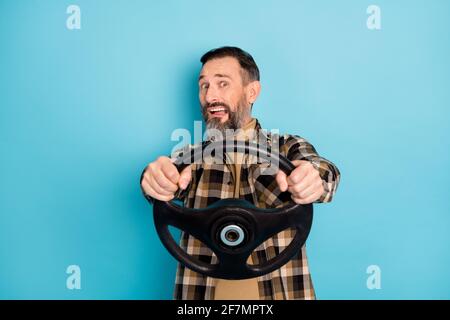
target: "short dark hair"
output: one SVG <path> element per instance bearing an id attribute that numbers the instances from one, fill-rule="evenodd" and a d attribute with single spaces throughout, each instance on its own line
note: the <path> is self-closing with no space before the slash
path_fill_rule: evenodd
<path id="1" fill-rule="evenodd" d="M 246 83 L 253 81 L 260 81 L 260 75 L 258 67 L 255 62 L 253 58 L 250 54 L 243 50 L 237 47 L 227 46 L 217 48 L 209 51 L 202 56 L 200 60 L 203 66 L 207 61 L 214 59 L 226 57 L 232 57 L 237 59 L 242 69 L 244 69 L 246 73 L 246 77 L 243 77 L 243 82 Z"/>

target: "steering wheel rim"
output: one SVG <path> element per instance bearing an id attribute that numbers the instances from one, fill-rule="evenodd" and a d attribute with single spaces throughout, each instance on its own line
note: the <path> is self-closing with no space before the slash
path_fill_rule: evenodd
<path id="1" fill-rule="evenodd" d="M 155 199 L 153 206 L 155 228 L 161 241 L 170 254 L 184 266 L 201 274 L 217 278 L 238 280 L 256 277 L 272 272 L 286 264 L 301 248 L 307 239 L 312 225 L 313 209 L 312 204 L 302 205 L 291 202 L 280 208 L 261 209 L 246 200 L 231 198 L 220 200 L 205 208 L 197 209 L 182 207 L 172 201 L 160 201 Z M 247 260 L 253 251 L 263 242 L 289 227 L 295 228 L 296 233 L 289 245 L 275 257 L 258 265 L 247 265 Z M 200 261 L 183 250 L 175 241 L 169 231 L 169 226 L 173 226 L 186 232 L 202 242 L 218 257 L 218 264 L 210 264 Z M 244 141 L 234 141 L 230 151 L 253 154 L 270 161 L 278 161 L 279 169 L 289 175 L 295 167 L 287 158 L 278 153 L 273 153 L 270 149 L 264 150 L 255 143 Z M 199 159 L 203 159 L 203 153 L 208 146 L 214 150 L 225 150 L 227 141 L 217 141 L 204 144 L 183 155 L 174 162 L 180 170 Z M 225 227 L 232 225 L 245 231 L 245 243 L 234 247 L 226 246 L 218 235 Z"/>

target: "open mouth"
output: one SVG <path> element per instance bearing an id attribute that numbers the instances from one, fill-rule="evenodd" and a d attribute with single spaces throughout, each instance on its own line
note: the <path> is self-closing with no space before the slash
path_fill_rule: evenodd
<path id="1" fill-rule="evenodd" d="M 223 115 L 227 114 L 227 109 L 225 107 L 219 106 L 217 107 L 212 107 L 208 108 L 208 113 L 213 116 L 216 117 L 216 116 L 218 117 L 225 116 Z"/>

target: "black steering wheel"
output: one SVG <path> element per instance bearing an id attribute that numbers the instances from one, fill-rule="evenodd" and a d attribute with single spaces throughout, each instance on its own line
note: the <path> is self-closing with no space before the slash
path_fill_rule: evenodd
<path id="1" fill-rule="evenodd" d="M 297 204 L 292 201 L 283 207 L 275 209 L 262 209 L 245 200 L 233 198 L 220 200 L 203 209 L 195 209 L 183 207 L 172 201 L 163 202 L 155 199 L 153 209 L 155 226 L 160 239 L 167 250 L 184 266 L 199 273 L 215 278 L 230 279 L 245 279 L 260 276 L 271 272 L 286 264 L 294 255 L 298 253 L 308 236 L 312 225 L 313 209 L 312 204 L 304 205 Z M 253 250 L 266 240 L 289 227 L 296 228 L 296 233 L 290 244 L 278 255 L 270 260 L 258 265 L 247 265 L 247 260 Z M 186 232 L 202 242 L 214 252 L 218 259 L 218 264 L 208 264 L 197 259 L 185 252 L 175 241 L 169 231 L 169 226 L 173 226 Z M 234 141 L 231 151 L 256 155 L 260 158 L 279 164 L 279 169 L 289 175 L 295 167 L 287 158 L 277 153 L 261 149 L 257 144 L 246 141 Z M 215 141 L 196 148 L 178 158 L 175 163 L 180 171 L 196 159 L 201 159 L 206 146 L 212 150 L 225 150 L 224 141 Z"/>

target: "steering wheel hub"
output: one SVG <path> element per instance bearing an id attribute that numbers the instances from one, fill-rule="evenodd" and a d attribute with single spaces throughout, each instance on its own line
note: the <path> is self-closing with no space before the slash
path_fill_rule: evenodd
<path id="1" fill-rule="evenodd" d="M 220 235 L 221 242 L 231 247 L 237 246 L 243 242 L 245 238 L 245 235 L 243 230 L 240 226 L 233 224 L 231 224 L 226 226 L 221 230 Z"/>

